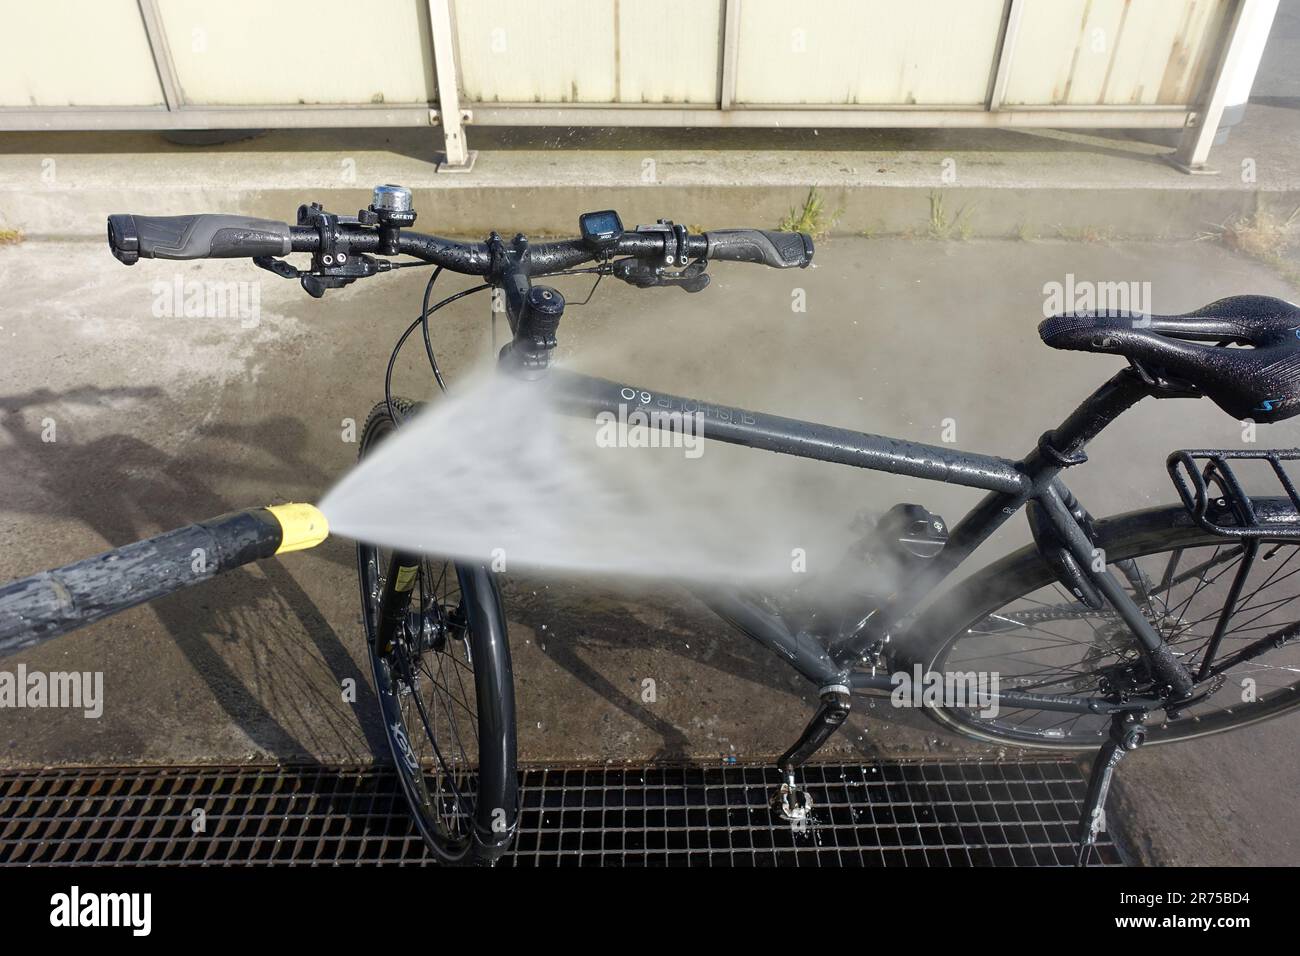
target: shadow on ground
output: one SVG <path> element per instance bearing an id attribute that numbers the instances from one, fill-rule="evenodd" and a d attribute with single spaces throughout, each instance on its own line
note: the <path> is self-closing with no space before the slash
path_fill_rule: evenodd
<path id="1" fill-rule="evenodd" d="M 378 708 L 368 678 L 356 666 L 333 627 L 279 561 L 270 561 L 236 571 L 203 587 L 178 592 L 151 605 L 168 634 L 230 718 L 258 748 L 275 757 L 300 760 L 311 755 L 317 746 L 291 733 L 273 711 L 277 705 L 329 714 L 322 690 L 352 681 L 361 707 L 369 712 Z M 0 428 L 9 441 L 2 469 L 23 489 L 23 511 L 46 518 L 75 520 L 111 543 L 126 544 L 195 520 L 219 515 L 243 507 L 222 498 L 210 485 L 232 467 L 229 460 L 205 455 L 180 460 L 131 435 L 109 434 L 81 444 L 65 438 L 43 439 L 41 427 L 28 425 L 21 413 L 31 406 L 159 401 L 165 397 L 153 387 L 102 389 L 90 386 L 57 394 L 45 389 L 0 397 Z M 294 476 L 306 488 L 317 488 L 328 479 L 302 454 L 306 440 L 300 420 L 279 416 L 244 425 L 217 423 L 201 430 L 206 437 L 257 448 L 276 448 L 282 473 Z M 378 729 L 367 723 L 365 734 L 355 722 L 332 720 L 318 729 L 323 737 L 344 740 L 365 751 L 382 752 L 386 744 Z M 238 674 L 221 648 L 236 642 L 251 642 L 256 649 L 252 674 Z M 307 661 L 324 661 L 329 676 L 310 671 Z M 85 476 L 94 474 L 98 495 L 86 494 Z M 316 655 L 301 654 L 300 634 L 315 648 Z"/>

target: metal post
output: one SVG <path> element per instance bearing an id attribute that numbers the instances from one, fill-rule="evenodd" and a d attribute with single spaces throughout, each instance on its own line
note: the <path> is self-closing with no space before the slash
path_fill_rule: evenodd
<path id="1" fill-rule="evenodd" d="M 1176 152 L 1167 157 L 1170 163 L 1185 172 L 1193 174 L 1217 174 L 1218 170 L 1209 168 L 1206 163 L 1226 107 L 1232 81 L 1247 70 L 1253 78 L 1277 7 L 1277 0 L 1238 0 L 1220 60 L 1202 108 L 1191 114 Z"/>
<path id="2" fill-rule="evenodd" d="M 472 168 L 477 153 L 468 150 L 464 132 L 464 124 L 470 116 L 460 110 L 458 78 L 450 0 L 426 0 L 430 23 L 439 108 L 438 119 L 443 129 L 445 153 L 437 168 L 441 172 L 465 172 Z"/>
<path id="3" fill-rule="evenodd" d="M 1006 16 L 996 56 L 993 78 L 991 82 L 987 105 L 988 111 L 995 112 L 1001 109 L 1010 73 L 1013 54 L 1017 38 L 1025 0 L 1008 0 Z"/>
<path id="4" fill-rule="evenodd" d="M 137 0 L 146 35 L 150 48 L 156 72 L 160 82 L 167 110 L 173 113 L 183 108 L 183 98 L 174 63 L 157 8 L 156 0 Z"/>
<path id="5" fill-rule="evenodd" d="M 721 71 L 719 93 L 719 110 L 726 111 L 732 109 L 735 97 L 736 85 L 736 70 L 738 59 L 738 37 L 740 0 L 724 0 L 724 16 L 721 55 Z"/>

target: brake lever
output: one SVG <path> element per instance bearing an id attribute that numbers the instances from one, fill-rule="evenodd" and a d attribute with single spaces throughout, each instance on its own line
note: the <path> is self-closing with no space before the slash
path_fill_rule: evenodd
<path id="1" fill-rule="evenodd" d="M 394 266 L 389 260 L 379 259 L 363 254 L 348 256 L 338 255 L 335 260 L 343 260 L 335 265 L 307 271 L 298 269 L 285 260 L 270 256 L 253 257 L 254 264 L 284 278 L 299 280 L 304 290 L 314 298 L 321 298 L 328 289 L 345 287 L 360 278 L 391 270 Z"/>
<path id="2" fill-rule="evenodd" d="M 287 279 L 296 279 L 308 274 L 296 268 L 286 261 L 272 256 L 260 256 L 252 258 L 253 263 L 260 268 L 267 270 Z"/>
<path id="3" fill-rule="evenodd" d="M 660 286 L 677 286 L 689 293 L 699 292 L 708 286 L 711 277 L 706 273 L 707 260 L 703 258 L 697 259 L 682 269 L 675 271 L 668 270 L 661 266 L 649 265 L 636 258 L 627 258 L 614 261 L 611 266 L 611 274 L 615 277 L 639 288 L 646 288 Z"/>

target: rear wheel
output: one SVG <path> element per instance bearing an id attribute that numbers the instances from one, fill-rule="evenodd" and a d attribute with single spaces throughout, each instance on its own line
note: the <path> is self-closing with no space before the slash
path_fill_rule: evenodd
<path id="1" fill-rule="evenodd" d="M 426 555 L 408 555 L 370 544 L 358 544 L 359 579 L 368 647 L 384 728 L 402 787 L 419 830 L 432 851 L 445 862 L 492 862 L 506 850 L 517 820 L 516 746 L 513 683 L 504 614 L 495 580 L 486 568 Z M 365 456 L 420 407 L 417 403 L 394 398 L 391 417 L 387 403 L 376 405 L 362 431 L 360 455 Z M 393 494 L 396 489 L 376 489 L 376 494 Z"/>
<path id="2" fill-rule="evenodd" d="M 1190 524 L 1183 508 L 1170 508 L 1131 513 L 1098 523 L 1097 541 L 1112 569 L 1185 667 L 1196 677 L 1222 621 L 1223 634 L 1206 678 L 1199 682 L 1191 701 L 1148 718 L 1148 743 L 1173 742 L 1225 731 L 1273 717 L 1300 707 L 1300 640 L 1276 641 L 1300 619 L 1300 545 L 1280 541 L 1262 542 L 1252 560 L 1242 542 L 1213 536 Z M 908 656 L 933 672 L 998 674 L 999 687 L 1042 694 L 1117 699 L 1154 693 L 1154 684 L 1130 631 L 1109 607 L 1094 612 L 1070 597 L 1032 546 L 1008 556 L 959 585 L 953 594 L 922 615 L 911 632 L 921 643 Z M 929 710 L 936 719 L 965 734 L 992 741 L 1063 750 L 1097 748 L 1109 728 L 1109 717 L 1000 707 L 996 714 L 983 715 L 977 707 Z M 1225 614 L 1232 585 L 1248 560 L 1239 595 Z M 1268 649 L 1248 656 L 1243 651 Z"/>

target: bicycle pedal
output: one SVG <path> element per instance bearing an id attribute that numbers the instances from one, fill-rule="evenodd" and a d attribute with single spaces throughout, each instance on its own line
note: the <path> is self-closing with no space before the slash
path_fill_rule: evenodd
<path id="1" fill-rule="evenodd" d="M 808 792 L 797 788 L 788 783 L 783 783 L 778 789 L 772 801 L 773 805 L 784 819 L 794 822 L 806 821 L 810 816 L 813 806 L 812 798 Z"/>

